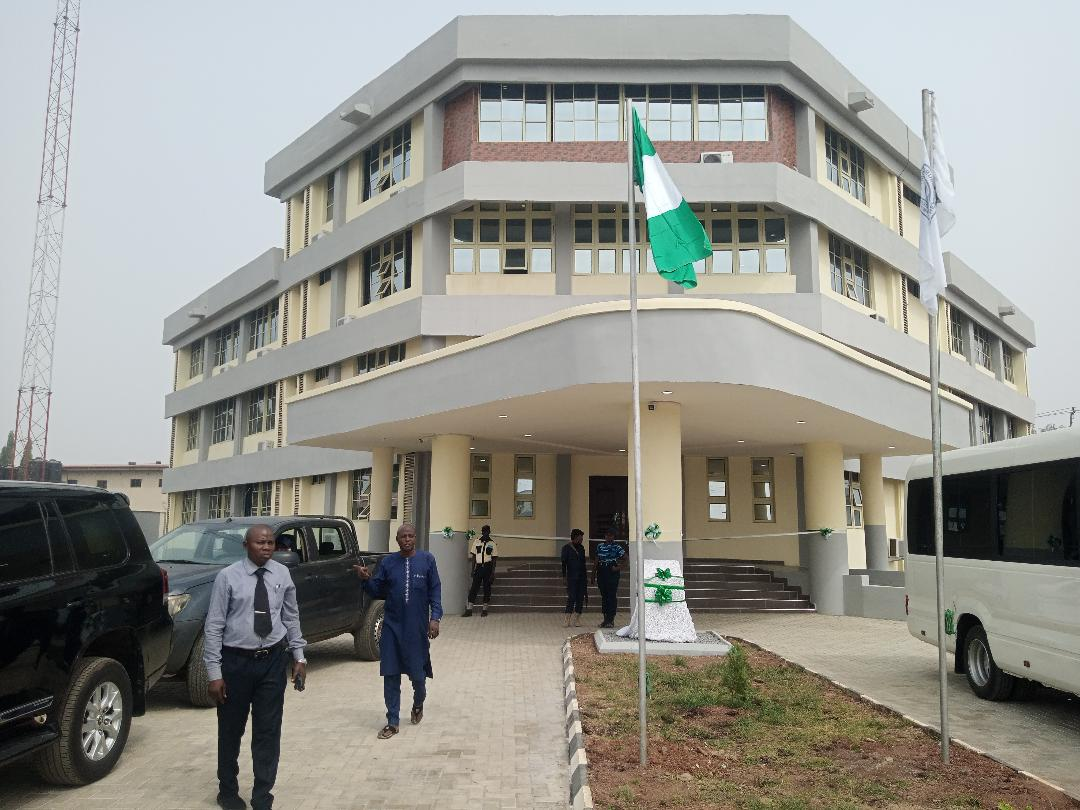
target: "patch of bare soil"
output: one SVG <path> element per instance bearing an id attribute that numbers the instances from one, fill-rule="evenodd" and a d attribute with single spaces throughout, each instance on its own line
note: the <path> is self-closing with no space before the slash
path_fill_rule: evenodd
<path id="1" fill-rule="evenodd" d="M 956 744 L 950 748 L 951 764 L 942 766 L 937 738 L 893 713 L 864 702 L 836 686 L 746 642 L 738 641 L 750 665 L 751 698 L 740 699 L 724 683 L 724 664 L 717 658 L 650 657 L 649 764 L 643 768 L 638 763 L 637 656 L 598 655 L 591 634 L 575 637 L 572 646 L 593 798 L 597 808 L 721 808 L 795 810 L 814 808 L 990 808 L 996 810 L 1080 808 L 1080 802 Z"/>

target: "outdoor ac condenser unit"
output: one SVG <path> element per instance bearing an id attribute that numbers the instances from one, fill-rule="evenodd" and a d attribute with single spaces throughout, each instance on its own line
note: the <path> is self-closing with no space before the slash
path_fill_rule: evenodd
<path id="1" fill-rule="evenodd" d="M 734 159 L 733 152 L 729 151 L 722 151 L 720 152 L 704 152 L 700 154 L 700 163 L 733 163 Z"/>
<path id="2" fill-rule="evenodd" d="M 261 452 L 261 451 L 273 449 L 276 444 L 272 441 L 265 440 L 257 443 L 257 450 Z"/>

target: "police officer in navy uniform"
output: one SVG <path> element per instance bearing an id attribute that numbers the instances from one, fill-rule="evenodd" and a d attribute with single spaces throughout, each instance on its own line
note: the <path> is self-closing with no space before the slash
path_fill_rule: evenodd
<path id="1" fill-rule="evenodd" d="M 483 525 L 481 535 L 470 547 L 469 555 L 472 560 L 472 583 L 468 595 L 466 608 L 462 617 L 470 617 L 472 613 L 472 608 L 482 585 L 484 594 L 484 601 L 481 612 L 481 617 L 487 616 L 498 553 L 497 546 L 491 537 L 490 525 Z"/>
<path id="2" fill-rule="evenodd" d="M 280 751 L 280 737 L 288 663 L 299 690 L 307 671 L 295 589 L 288 567 L 271 559 L 276 547 L 272 527 L 261 524 L 249 527 L 244 537 L 245 558 L 224 568 L 215 579 L 204 629 L 204 660 L 209 678 L 208 693 L 218 706 L 217 804 L 226 810 L 243 810 L 247 806 L 238 794 L 238 756 L 249 713 L 252 719 L 252 765 L 254 781 L 251 803 L 253 810 L 271 809 Z"/>
<path id="3" fill-rule="evenodd" d="M 626 550 L 617 542 L 613 531 L 607 530 L 604 539 L 598 546 L 593 572 L 593 581 L 599 588 L 602 600 L 603 621 L 599 626 L 603 628 L 612 628 L 617 611 L 617 595 L 620 577 L 620 562 Z"/>
<path id="4" fill-rule="evenodd" d="M 569 627 L 573 616 L 575 626 L 580 626 L 587 586 L 586 554 L 583 545 L 583 530 L 573 529 L 571 533 L 571 541 L 563 546 L 561 553 L 561 567 L 567 590 L 567 599 L 565 611 L 565 626 Z"/>

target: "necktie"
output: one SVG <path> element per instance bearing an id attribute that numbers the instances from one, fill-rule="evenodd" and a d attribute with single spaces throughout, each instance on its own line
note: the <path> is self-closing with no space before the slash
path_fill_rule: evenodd
<path id="1" fill-rule="evenodd" d="M 263 577 L 267 572 L 265 568 L 258 568 L 255 572 L 257 579 L 254 596 L 254 630 L 257 635 L 264 638 L 270 634 L 272 629 L 268 592 Z"/>

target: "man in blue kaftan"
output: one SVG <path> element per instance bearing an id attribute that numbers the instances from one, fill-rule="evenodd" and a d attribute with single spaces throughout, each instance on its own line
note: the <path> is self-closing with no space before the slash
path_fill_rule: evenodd
<path id="1" fill-rule="evenodd" d="M 438 636 L 442 613 L 440 580 L 434 556 L 429 552 L 415 549 L 415 528 L 410 524 L 404 524 L 397 530 L 396 539 L 401 552 L 383 557 L 373 577 L 366 566 L 354 566 L 363 583 L 363 588 L 373 598 L 386 600 L 380 640 L 380 673 L 383 677 L 387 724 L 378 734 L 379 739 L 387 739 L 398 733 L 400 704 L 401 677 L 403 673 L 409 677 L 413 687 L 413 701 L 410 719 L 414 725 L 422 721 L 427 679 L 433 677 L 430 656 L 430 641 Z"/>

